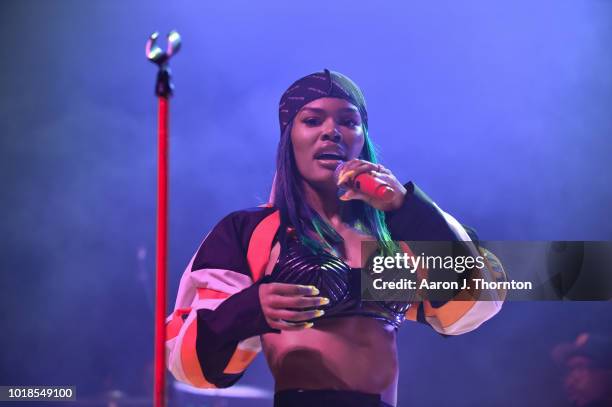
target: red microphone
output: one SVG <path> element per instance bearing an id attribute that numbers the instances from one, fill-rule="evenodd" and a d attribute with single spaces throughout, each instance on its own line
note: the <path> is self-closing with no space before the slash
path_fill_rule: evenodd
<path id="1" fill-rule="evenodd" d="M 389 187 L 390 186 L 379 179 L 377 179 L 373 174 L 365 172 L 358 175 L 354 178 L 353 188 L 368 196 L 382 201 L 383 202 L 389 202 L 393 199 L 394 195 L 393 189 Z M 336 169 L 334 173 L 334 178 L 337 183 L 345 163 L 341 163 Z M 339 188 L 339 196 L 345 193 L 347 189 Z"/>

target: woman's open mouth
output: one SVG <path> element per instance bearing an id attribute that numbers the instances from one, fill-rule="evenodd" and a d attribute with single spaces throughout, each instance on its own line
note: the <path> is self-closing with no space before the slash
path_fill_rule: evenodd
<path id="1" fill-rule="evenodd" d="M 335 170 L 338 165 L 345 161 L 345 157 L 341 155 L 333 153 L 321 153 L 316 156 L 315 159 L 317 161 L 325 168 L 332 169 L 330 170 Z"/>

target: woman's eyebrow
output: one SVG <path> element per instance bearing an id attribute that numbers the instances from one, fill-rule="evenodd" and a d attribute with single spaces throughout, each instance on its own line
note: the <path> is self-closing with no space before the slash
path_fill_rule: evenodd
<path id="1" fill-rule="evenodd" d="M 324 109 L 318 108 L 305 107 L 300 110 L 302 111 L 311 111 L 315 113 L 326 113 L 326 111 Z"/>
<path id="2" fill-rule="evenodd" d="M 302 111 L 311 111 L 315 113 L 318 113 L 323 114 L 328 112 L 324 109 L 320 108 L 305 107 L 300 110 Z M 343 108 L 337 110 L 340 112 L 359 113 L 358 109 L 351 107 L 347 107 Z"/>

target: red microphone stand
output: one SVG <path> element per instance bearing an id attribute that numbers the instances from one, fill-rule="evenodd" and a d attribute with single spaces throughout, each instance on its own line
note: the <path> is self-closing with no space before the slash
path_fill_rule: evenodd
<path id="1" fill-rule="evenodd" d="M 165 356 L 165 342 L 166 338 L 165 323 L 167 308 L 167 265 L 168 217 L 168 133 L 169 111 L 169 99 L 172 95 L 173 87 L 168 63 L 171 57 L 179 51 L 181 44 L 181 38 L 177 31 L 171 31 L 167 37 L 168 46 L 165 52 L 155 44 L 159 34 L 155 32 L 149 38 L 146 44 L 146 57 L 158 66 L 158 71 L 155 92 L 158 98 L 158 171 L 157 175 L 156 254 L 155 336 L 154 353 L 154 407 L 162 407 L 166 405 Z"/>

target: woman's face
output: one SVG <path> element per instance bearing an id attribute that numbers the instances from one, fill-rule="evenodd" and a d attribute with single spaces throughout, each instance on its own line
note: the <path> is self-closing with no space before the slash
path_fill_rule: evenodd
<path id="1" fill-rule="evenodd" d="M 298 169 L 303 178 L 313 186 L 326 187 L 335 186 L 333 175 L 336 168 L 341 162 L 350 160 L 358 157 L 364 145 L 364 135 L 360 113 L 354 105 L 343 99 L 327 97 L 315 100 L 305 105 L 296 115 L 291 133 L 294 155 Z"/>

